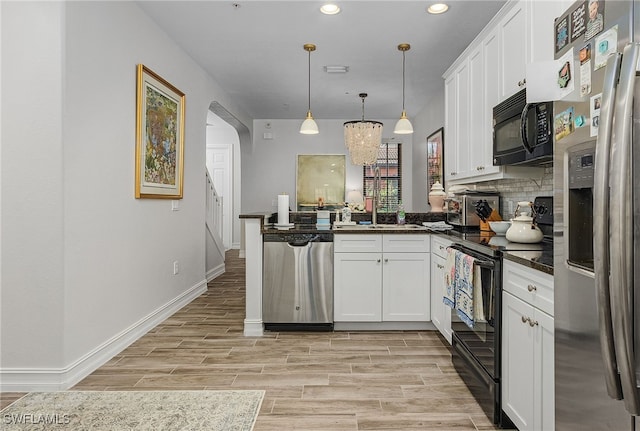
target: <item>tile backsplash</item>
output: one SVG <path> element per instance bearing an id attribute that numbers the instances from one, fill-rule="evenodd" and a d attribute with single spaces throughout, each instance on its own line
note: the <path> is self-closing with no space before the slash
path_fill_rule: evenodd
<path id="1" fill-rule="evenodd" d="M 538 196 L 553 196 L 553 165 L 550 164 L 544 168 L 543 176 L 533 179 L 507 179 L 477 183 L 476 185 L 478 190 L 490 190 L 499 192 L 501 197 L 500 213 L 504 220 L 512 217 L 518 201 L 532 201 Z"/>

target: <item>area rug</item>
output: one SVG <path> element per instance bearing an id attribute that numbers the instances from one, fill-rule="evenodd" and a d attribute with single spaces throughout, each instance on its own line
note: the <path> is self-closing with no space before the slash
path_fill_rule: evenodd
<path id="1" fill-rule="evenodd" d="M 29 393 L 0 412 L 0 428 L 4 431 L 69 430 L 114 431 L 118 430 L 153 431 L 170 431 L 179 430 L 202 431 L 252 431 L 265 391 L 250 391 L 86 391 L 40 392 Z"/>

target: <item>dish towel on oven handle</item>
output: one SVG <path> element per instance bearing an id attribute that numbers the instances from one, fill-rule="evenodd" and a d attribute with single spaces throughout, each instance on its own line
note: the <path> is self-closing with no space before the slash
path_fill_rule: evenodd
<path id="1" fill-rule="evenodd" d="M 482 284 L 481 267 L 475 263 L 475 258 L 460 251 L 452 248 L 447 248 L 447 259 L 445 269 L 445 291 L 443 297 L 443 302 L 450 307 L 455 310 L 460 319 L 472 329 L 476 321 L 485 321 L 482 288 Z"/>
<path id="2" fill-rule="evenodd" d="M 457 257 L 459 252 L 455 249 L 448 247 L 447 250 L 447 255 L 444 272 L 445 290 L 443 294 L 443 302 L 451 308 L 455 310 L 455 278 L 457 261 Z"/>

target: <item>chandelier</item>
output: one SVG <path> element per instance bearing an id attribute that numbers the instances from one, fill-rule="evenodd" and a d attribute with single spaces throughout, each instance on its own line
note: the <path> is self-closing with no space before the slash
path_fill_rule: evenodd
<path id="1" fill-rule="evenodd" d="M 364 113 L 364 101 L 368 93 L 360 93 L 359 96 L 362 100 L 362 119 L 350 121 L 344 123 L 344 133 L 345 145 L 348 149 L 352 165 L 369 165 L 373 164 L 377 161 L 382 135 L 383 123 L 377 121 L 365 120 Z"/>

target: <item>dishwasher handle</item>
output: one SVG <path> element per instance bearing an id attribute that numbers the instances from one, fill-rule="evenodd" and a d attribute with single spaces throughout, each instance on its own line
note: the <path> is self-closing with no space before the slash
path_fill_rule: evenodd
<path id="1" fill-rule="evenodd" d="M 309 245 L 309 243 L 314 242 L 318 239 L 318 235 L 314 235 L 313 237 L 290 241 L 288 243 L 289 246 L 294 247 L 305 247 Z"/>

